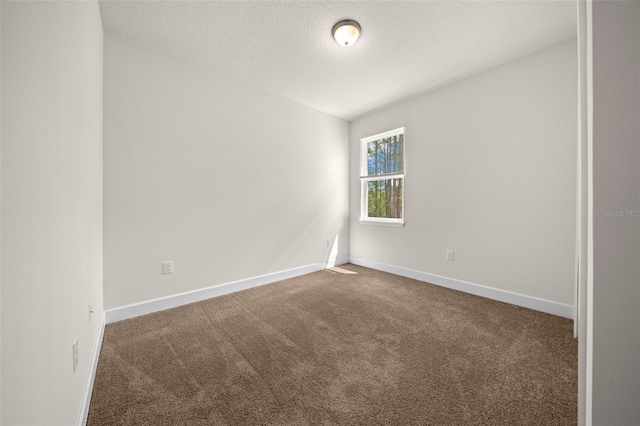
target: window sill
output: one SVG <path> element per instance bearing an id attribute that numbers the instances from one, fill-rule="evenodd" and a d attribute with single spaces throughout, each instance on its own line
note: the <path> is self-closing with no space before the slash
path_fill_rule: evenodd
<path id="1" fill-rule="evenodd" d="M 366 225 L 382 226 L 387 227 L 402 227 L 404 226 L 404 222 L 395 222 L 379 220 L 365 219 L 360 219 L 360 223 Z"/>

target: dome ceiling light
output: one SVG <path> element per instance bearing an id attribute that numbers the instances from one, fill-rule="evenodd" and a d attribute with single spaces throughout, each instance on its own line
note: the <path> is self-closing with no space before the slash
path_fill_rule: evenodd
<path id="1" fill-rule="evenodd" d="M 357 41 L 359 37 L 361 32 L 361 28 L 358 22 L 351 20 L 342 20 L 334 25 L 332 30 L 332 34 L 334 38 L 339 45 L 343 47 L 348 47 L 353 45 Z"/>

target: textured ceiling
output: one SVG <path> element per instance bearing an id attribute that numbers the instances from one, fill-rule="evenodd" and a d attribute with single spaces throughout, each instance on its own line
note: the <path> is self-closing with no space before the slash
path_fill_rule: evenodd
<path id="1" fill-rule="evenodd" d="M 349 120 L 367 112 L 574 37 L 576 33 L 575 1 L 355 1 L 345 2 L 323 1 L 121 1 L 102 0 L 100 6 L 104 29 L 181 56 L 192 61 L 209 67 L 216 72 L 265 89 L 335 116 Z M 342 48 L 330 37 L 333 23 L 345 18 L 356 19 L 362 26 L 362 38 L 351 48 Z"/>

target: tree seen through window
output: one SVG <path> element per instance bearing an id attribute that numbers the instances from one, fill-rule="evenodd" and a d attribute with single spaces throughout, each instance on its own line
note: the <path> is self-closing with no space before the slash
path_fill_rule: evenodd
<path id="1" fill-rule="evenodd" d="M 403 184 L 404 176 L 403 133 L 402 131 L 373 140 L 368 138 L 362 142 L 366 144 L 366 153 L 363 149 L 363 155 L 366 155 L 366 173 L 362 196 L 366 196 L 367 218 L 403 219 Z"/>

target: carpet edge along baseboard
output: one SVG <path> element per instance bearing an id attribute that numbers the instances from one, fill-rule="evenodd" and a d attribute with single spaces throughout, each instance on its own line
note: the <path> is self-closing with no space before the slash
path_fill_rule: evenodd
<path id="1" fill-rule="evenodd" d="M 486 286 L 479 284 L 415 270 L 358 258 L 351 257 L 349 261 L 354 264 L 390 273 L 463 292 L 510 304 L 515 305 L 569 319 L 574 319 L 574 306 L 523 294 Z"/>
<path id="2" fill-rule="evenodd" d="M 570 319 L 574 319 L 574 306 L 568 305 L 519 293 L 512 292 L 465 281 L 369 260 L 352 257 L 337 259 L 335 265 L 350 263 L 390 273 L 463 292 L 531 309 Z M 186 292 L 115 308 L 110 309 L 105 311 L 107 324 L 204 300 L 236 292 L 318 271 L 327 266 L 321 263 L 317 263 L 263 275 Z"/>
<path id="3" fill-rule="evenodd" d="M 217 285 L 140 302 L 106 310 L 106 323 L 108 324 L 168 309 L 174 308 L 188 304 L 248 289 L 307 274 L 321 270 L 327 266 L 325 263 L 317 263 L 258 276 Z M 331 266 L 339 265 L 348 263 L 349 258 L 339 258 Z"/>

